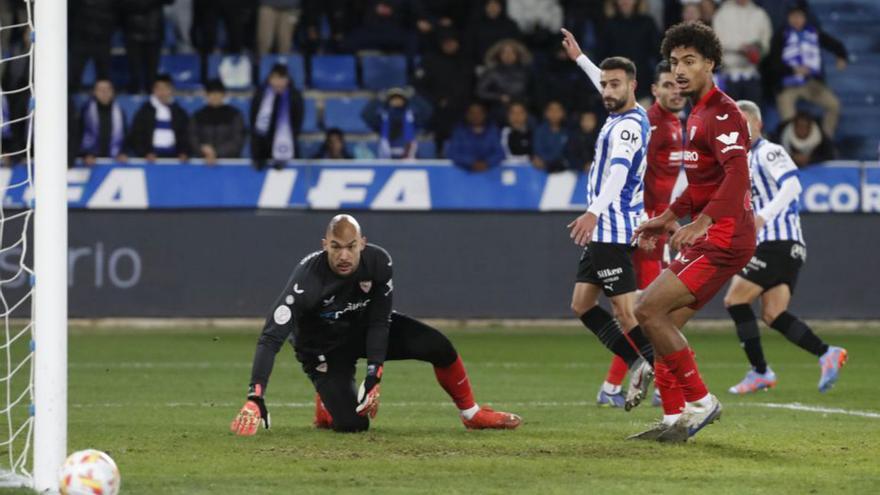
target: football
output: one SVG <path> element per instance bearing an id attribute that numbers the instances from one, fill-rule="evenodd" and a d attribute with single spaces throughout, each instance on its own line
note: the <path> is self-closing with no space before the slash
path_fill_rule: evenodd
<path id="1" fill-rule="evenodd" d="M 121 482 L 120 473 L 115 463 L 110 456 L 103 452 L 91 449 L 74 452 L 67 458 L 60 472 L 60 491 L 62 495 L 114 495 L 118 494 Z"/>

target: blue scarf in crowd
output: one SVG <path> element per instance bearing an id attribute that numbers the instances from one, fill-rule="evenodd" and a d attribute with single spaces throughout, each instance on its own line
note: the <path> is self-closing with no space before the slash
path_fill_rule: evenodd
<path id="1" fill-rule="evenodd" d="M 95 98 L 91 98 L 85 106 L 83 110 L 83 135 L 79 150 L 83 153 L 97 156 L 101 153 L 98 148 L 100 136 L 100 125 L 99 118 L 98 103 Z M 111 130 L 109 156 L 116 157 L 122 150 L 124 139 L 124 116 L 122 111 L 118 104 L 114 101 L 111 105 Z"/>
<path id="2" fill-rule="evenodd" d="M 415 144 L 416 130 L 414 112 L 409 108 L 392 108 L 382 110 L 380 114 L 381 123 L 378 158 L 388 159 L 415 158 L 416 148 Z M 407 147 L 411 142 L 413 144 L 408 150 Z"/>
<path id="3" fill-rule="evenodd" d="M 150 96 L 150 102 L 155 111 L 155 125 L 153 133 L 152 145 L 155 152 L 161 156 L 170 156 L 176 153 L 177 147 L 176 138 L 173 127 L 173 116 L 171 107 L 162 102 L 155 96 Z"/>
<path id="4" fill-rule="evenodd" d="M 273 137 L 271 158 L 275 160 L 288 160 L 294 158 L 294 145 L 293 130 L 290 120 L 290 88 L 288 87 L 280 96 L 280 100 L 275 120 L 275 132 Z M 255 130 L 259 136 L 267 137 L 271 127 L 271 117 L 277 94 L 267 85 L 264 89 L 263 97 L 256 117 Z"/>
<path id="5" fill-rule="evenodd" d="M 821 70 L 821 55 L 818 32 L 815 28 L 808 26 L 799 32 L 789 27 L 784 33 L 784 42 L 782 54 L 783 62 L 790 67 L 805 66 L 811 71 L 808 77 L 797 74 L 792 74 L 783 78 L 783 86 L 788 87 L 804 85 L 808 80 L 817 77 Z"/>

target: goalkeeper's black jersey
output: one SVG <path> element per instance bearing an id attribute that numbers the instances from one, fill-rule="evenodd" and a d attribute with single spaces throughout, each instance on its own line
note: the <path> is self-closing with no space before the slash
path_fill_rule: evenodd
<path id="1" fill-rule="evenodd" d="M 378 245 L 368 244 L 361 254 L 359 266 L 350 276 L 342 277 L 331 271 L 325 251 L 319 251 L 306 256 L 295 268 L 285 288 L 273 305 L 259 340 L 253 366 L 251 384 L 260 384 L 265 388 L 276 354 L 291 333 L 298 358 L 313 357 L 328 353 L 351 339 L 366 341 L 365 354 L 369 362 L 380 364 L 384 362 L 388 341 L 389 320 L 392 307 L 392 262 L 388 253 Z"/>

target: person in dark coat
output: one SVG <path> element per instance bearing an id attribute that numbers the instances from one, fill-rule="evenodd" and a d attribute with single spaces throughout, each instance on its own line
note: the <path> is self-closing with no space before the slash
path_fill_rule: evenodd
<path id="1" fill-rule="evenodd" d="M 148 91 L 153 87 L 153 83 L 158 71 L 161 48 L 164 36 L 164 28 L 163 5 L 174 3 L 173 0 L 117 0 L 113 2 L 117 13 L 121 18 L 125 41 L 126 54 L 128 58 L 131 77 L 129 85 L 129 92 L 136 93 Z"/>
<path id="2" fill-rule="evenodd" d="M 441 151 L 445 142 L 449 137 L 455 124 L 460 120 L 470 98 L 473 87 L 473 65 L 470 59 L 463 51 L 457 33 L 449 28 L 438 32 L 439 51 L 430 51 L 424 58 L 420 69 L 416 73 L 415 85 L 419 93 L 433 104 L 433 113 L 427 127 L 434 133 L 436 148 Z"/>
<path id="3" fill-rule="evenodd" d="M 141 156 L 152 162 L 159 158 L 167 158 L 176 157 L 182 161 L 186 161 L 190 155 L 189 118 L 186 112 L 174 101 L 173 90 L 173 83 L 168 75 L 158 75 L 153 85 L 152 95 L 149 100 L 142 105 L 135 115 L 128 138 L 128 146 L 135 156 Z"/>
<path id="4" fill-rule="evenodd" d="M 526 47 L 520 42 L 513 40 L 501 40 L 492 47 L 486 54 L 486 69 L 477 81 L 476 92 L 477 96 L 490 105 L 490 114 L 494 121 L 502 121 L 507 105 L 514 100 L 527 101 L 530 94 L 532 77 L 531 70 L 531 55 Z"/>
<path id="5" fill-rule="evenodd" d="M 81 83 L 82 74 L 88 61 L 92 60 L 94 64 L 96 80 L 105 80 L 110 78 L 111 56 L 111 38 L 117 26 L 113 0 L 70 0 L 68 5 L 69 47 L 68 84 L 71 91 L 79 91 Z"/>
<path id="6" fill-rule="evenodd" d="M 596 142 L 598 134 L 598 118 L 595 112 L 583 112 L 580 117 L 578 126 L 569 133 L 569 138 L 565 150 L 569 169 L 576 171 L 587 171 L 590 167 L 594 158 Z"/>
<path id="7" fill-rule="evenodd" d="M 391 88 L 386 92 L 384 100 L 374 99 L 364 107 L 361 113 L 361 117 L 366 124 L 379 134 L 378 159 L 412 159 L 416 157 L 418 132 L 423 128 L 430 115 L 430 104 L 417 96 L 410 98 L 409 94 L 402 88 Z"/>
<path id="8" fill-rule="evenodd" d="M 294 86 L 285 65 L 276 63 L 272 68 L 265 84 L 256 91 L 252 100 L 250 116 L 251 122 L 251 152 L 255 168 L 263 170 L 269 160 L 278 169 L 283 168 L 285 162 L 297 156 L 296 141 L 302 125 L 304 104 L 301 93 Z"/>
<path id="9" fill-rule="evenodd" d="M 465 37 L 465 48 L 474 64 L 482 64 L 487 50 L 502 39 L 515 39 L 520 41 L 522 34 L 516 23 L 507 15 L 505 4 L 502 0 L 485 0 L 483 8 L 478 10 L 468 24 Z"/>
<path id="10" fill-rule="evenodd" d="M 82 106 L 79 117 L 77 150 L 79 156 L 83 157 L 83 163 L 88 166 L 94 165 L 97 157 L 112 157 L 121 162 L 126 161 L 125 148 L 125 142 L 127 127 L 126 118 L 121 108 L 115 100 L 115 92 L 111 80 L 99 79 L 94 84 L 92 97 Z"/>
<path id="11" fill-rule="evenodd" d="M 207 164 L 215 164 L 217 159 L 240 157 L 246 133 L 244 119 L 240 111 L 234 107 L 225 103 L 225 88 L 220 80 L 210 80 L 206 85 L 207 105 L 195 113 L 191 121 L 191 148 L 196 156 L 204 158 Z"/>
<path id="12" fill-rule="evenodd" d="M 323 159 L 346 160 L 354 158 L 348 150 L 345 141 L 344 133 L 339 128 L 331 128 L 326 131 L 325 140 L 317 152 L 311 157 L 314 159 Z"/>
<path id="13" fill-rule="evenodd" d="M 656 25 L 651 17 L 645 14 L 641 14 L 636 11 L 636 0 L 616 0 L 615 5 L 616 15 L 607 20 L 600 32 L 596 61 L 612 56 L 623 56 L 633 61 L 638 69 L 636 95 L 640 99 L 651 97 L 650 89 L 653 79 L 653 68 L 659 60 L 660 35 Z"/>
<path id="14" fill-rule="evenodd" d="M 479 102 L 473 102 L 468 107 L 465 118 L 465 122 L 456 127 L 450 139 L 446 144 L 445 154 L 455 165 L 471 172 L 483 172 L 500 165 L 504 159 L 504 150 L 501 144 L 500 133 L 497 127 L 487 119 L 487 112 L 483 104 Z"/>

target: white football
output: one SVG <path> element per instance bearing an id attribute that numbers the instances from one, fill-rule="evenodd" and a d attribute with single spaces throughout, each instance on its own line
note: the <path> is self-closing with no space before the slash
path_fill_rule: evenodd
<path id="1" fill-rule="evenodd" d="M 119 471 L 115 463 L 110 456 L 103 452 L 91 449 L 76 452 L 70 455 L 65 462 L 60 473 L 60 490 L 62 495 L 117 495 L 119 491 L 121 480 Z"/>

